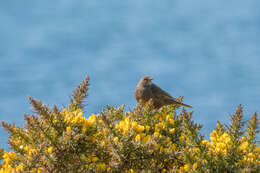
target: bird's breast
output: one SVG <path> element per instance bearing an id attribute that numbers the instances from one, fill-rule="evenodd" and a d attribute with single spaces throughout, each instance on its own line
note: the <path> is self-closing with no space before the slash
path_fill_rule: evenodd
<path id="1" fill-rule="evenodd" d="M 150 88 L 148 87 L 144 87 L 140 88 L 141 89 L 137 92 L 140 92 L 138 94 L 140 98 L 144 101 L 147 101 L 152 97 L 152 93 Z"/>

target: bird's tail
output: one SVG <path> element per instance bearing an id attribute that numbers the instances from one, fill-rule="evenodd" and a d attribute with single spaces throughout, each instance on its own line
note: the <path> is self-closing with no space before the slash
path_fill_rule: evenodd
<path id="1" fill-rule="evenodd" d="M 169 100 L 171 104 L 176 104 L 184 107 L 191 108 L 192 108 L 192 106 L 182 103 L 174 99 L 170 99 L 172 100 Z"/>
<path id="2" fill-rule="evenodd" d="M 188 108 L 192 108 L 192 106 L 186 104 L 180 103 L 177 104 Z"/>

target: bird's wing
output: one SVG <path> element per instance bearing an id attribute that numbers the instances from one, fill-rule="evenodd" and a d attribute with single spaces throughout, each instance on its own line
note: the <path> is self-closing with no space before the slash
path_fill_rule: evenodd
<path id="1" fill-rule="evenodd" d="M 137 101 L 140 102 L 138 101 L 142 98 L 140 98 L 141 96 L 141 92 L 139 87 L 137 86 L 135 89 L 134 94 Z"/>
<path id="2" fill-rule="evenodd" d="M 151 89 L 153 97 L 153 98 L 157 107 L 160 108 L 162 106 L 170 104 L 175 104 L 190 108 L 193 108 L 189 105 L 187 105 L 182 103 L 178 101 L 170 95 L 170 94 L 163 90 L 161 88 L 154 84 L 151 85 Z"/>
<path id="3" fill-rule="evenodd" d="M 163 97 L 169 99 L 174 99 L 170 94 L 163 90 L 161 88 L 154 84 L 151 85 L 151 90 L 154 96 L 158 96 Z"/>

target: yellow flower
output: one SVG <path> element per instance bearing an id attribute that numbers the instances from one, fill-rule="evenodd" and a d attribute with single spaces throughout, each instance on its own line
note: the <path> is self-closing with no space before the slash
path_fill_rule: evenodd
<path id="1" fill-rule="evenodd" d="M 157 127 L 160 129 L 164 128 L 164 126 L 163 122 L 161 122 L 155 125 L 159 126 Z"/>
<path id="2" fill-rule="evenodd" d="M 155 131 L 158 132 L 165 127 L 165 124 L 162 122 L 161 122 L 155 125 Z"/>
<path id="3" fill-rule="evenodd" d="M 69 123 L 70 122 L 71 122 L 74 117 L 68 110 L 64 109 L 63 112 L 65 120 L 65 122 Z"/>
<path id="4" fill-rule="evenodd" d="M 221 137 L 225 139 L 225 138 L 229 137 L 229 136 L 226 132 L 222 134 Z"/>
<path id="5" fill-rule="evenodd" d="M 185 171 L 189 171 L 189 170 L 191 166 L 190 164 L 185 164 L 183 168 L 184 168 Z"/>
<path id="6" fill-rule="evenodd" d="M 70 133 L 71 129 L 70 125 L 69 127 L 68 125 L 66 128 L 66 133 Z"/>
<path id="7" fill-rule="evenodd" d="M 105 146 L 106 143 L 104 142 L 106 141 L 102 141 L 101 144 L 101 146 Z"/>
<path id="8" fill-rule="evenodd" d="M 4 163 L 8 164 L 13 160 L 17 160 L 18 158 L 15 152 L 11 151 L 12 152 L 5 152 L 3 156 L 4 162 Z"/>
<path id="9" fill-rule="evenodd" d="M 98 161 L 98 157 L 93 157 L 92 159 L 92 163 L 93 161 L 94 163 Z"/>
<path id="10" fill-rule="evenodd" d="M 169 119 L 170 124 L 172 124 L 173 125 L 175 121 L 173 119 Z"/>
<path id="11" fill-rule="evenodd" d="M 227 144 L 230 144 L 232 141 L 230 137 L 228 136 L 225 140 L 224 142 Z"/>
<path id="12" fill-rule="evenodd" d="M 210 140 L 213 142 L 216 142 L 216 138 L 212 136 L 210 136 Z"/>
<path id="13" fill-rule="evenodd" d="M 151 149 L 147 151 L 151 154 L 153 153 L 153 150 Z"/>
<path id="14" fill-rule="evenodd" d="M 148 135 L 143 138 L 143 142 L 146 143 L 151 141 L 151 135 Z"/>
<path id="15" fill-rule="evenodd" d="M 118 137 L 116 137 L 112 140 L 115 142 L 118 142 Z"/>
<path id="16" fill-rule="evenodd" d="M 43 168 L 38 168 L 38 169 L 37 173 L 42 173 L 43 172 Z"/>
<path id="17" fill-rule="evenodd" d="M 104 123 L 104 121 L 103 120 L 99 120 L 98 123 L 103 125 Z"/>
<path id="18" fill-rule="evenodd" d="M 203 140 L 202 143 L 203 144 L 207 146 L 208 144 L 209 146 L 209 141 L 205 140 Z"/>
<path id="19" fill-rule="evenodd" d="M 179 138 L 179 140 L 182 144 L 185 139 L 185 137 L 181 135 Z"/>
<path id="20" fill-rule="evenodd" d="M 139 134 L 135 137 L 135 139 L 137 142 L 140 141 L 141 138 Z"/>
<path id="21" fill-rule="evenodd" d="M 210 139 L 212 142 L 216 142 L 216 131 L 214 129 L 213 131 L 210 135 Z"/>
<path id="22" fill-rule="evenodd" d="M 199 163 L 195 162 L 192 167 L 192 169 L 195 169 L 193 170 L 197 169 L 198 165 L 198 164 Z"/>
<path id="23" fill-rule="evenodd" d="M 21 163 L 17 166 L 16 167 L 16 171 L 22 171 L 24 166 L 24 165 L 25 164 Z"/>
<path id="24" fill-rule="evenodd" d="M 77 116 L 82 116 L 83 114 L 81 109 L 79 108 L 75 111 L 77 111 Z"/>
<path id="25" fill-rule="evenodd" d="M 242 143 L 239 147 L 240 150 L 245 151 L 246 151 L 246 150 L 248 146 L 248 142 L 246 141 Z"/>
<path id="26" fill-rule="evenodd" d="M 216 147 L 215 150 L 216 153 L 220 153 L 221 151 L 222 150 L 218 147 Z"/>
<path id="27" fill-rule="evenodd" d="M 96 117 L 95 114 L 92 114 L 89 119 L 89 125 L 92 126 L 93 126 L 96 121 Z"/>
<path id="28" fill-rule="evenodd" d="M 53 150 L 53 147 L 51 145 L 47 150 L 49 154 L 51 154 Z"/>
<path id="29" fill-rule="evenodd" d="M 140 125 L 138 125 L 136 129 L 137 132 L 140 133 L 144 131 L 144 126 Z"/>
<path id="30" fill-rule="evenodd" d="M 146 126 L 145 128 L 147 133 L 148 131 L 149 133 L 150 127 L 150 126 Z"/>
<path id="31" fill-rule="evenodd" d="M 257 153 L 260 153 L 260 147 L 257 147 L 256 150 Z"/>
<path id="32" fill-rule="evenodd" d="M 160 148 L 160 144 L 156 143 L 153 145 L 153 149 L 156 150 Z"/>
<path id="33" fill-rule="evenodd" d="M 160 147 L 160 152 L 163 152 L 164 150 L 163 146 Z"/>
<path id="34" fill-rule="evenodd" d="M 160 132 L 160 128 L 158 128 L 157 124 L 155 127 L 155 132 Z"/>
<path id="35" fill-rule="evenodd" d="M 160 114 L 156 114 L 155 116 L 154 114 L 154 119 L 157 120 L 160 118 Z"/>
<path id="36" fill-rule="evenodd" d="M 141 138 L 143 138 L 147 135 L 144 133 L 142 133 L 140 134 Z"/>
<path id="37" fill-rule="evenodd" d="M 220 150 L 223 150 L 225 148 L 225 144 L 221 142 L 220 142 L 216 144 L 216 148 L 220 148 Z"/>
<path id="38" fill-rule="evenodd" d="M 174 151 L 175 151 L 177 147 L 176 144 L 172 144 L 171 146 L 171 150 Z"/>
<path id="39" fill-rule="evenodd" d="M 180 167 L 179 172 L 180 173 L 184 173 L 184 167 Z"/>
<path id="40" fill-rule="evenodd" d="M 158 138 L 160 134 L 158 132 L 154 132 L 153 136 L 156 138 Z"/>
<path id="41" fill-rule="evenodd" d="M 231 143 L 231 139 L 228 134 L 228 133 L 225 132 L 225 133 L 220 136 L 219 141 L 226 143 L 226 144 Z M 212 137 L 214 138 L 215 137 L 212 133 Z"/>
<path id="42" fill-rule="evenodd" d="M 124 135 L 128 133 L 129 129 L 129 127 L 128 126 L 124 126 L 123 131 L 123 133 Z"/>
<path id="43" fill-rule="evenodd" d="M 201 161 L 203 164 L 207 163 L 207 160 L 204 159 Z"/>
<path id="44" fill-rule="evenodd" d="M 104 171 L 106 168 L 106 164 L 104 163 L 100 163 L 96 165 L 97 172 L 98 171 Z"/>
<path id="45" fill-rule="evenodd" d="M 85 126 L 83 126 L 82 129 L 82 133 L 85 133 L 87 131 L 87 127 Z"/>
<path id="46" fill-rule="evenodd" d="M 134 173 L 136 172 L 132 169 L 131 169 L 127 172 L 130 173 Z"/>
<path id="47" fill-rule="evenodd" d="M 252 153 L 248 153 L 248 158 L 253 159 L 255 158 L 255 155 Z"/>
<path id="48" fill-rule="evenodd" d="M 173 128 L 168 131 L 172 134 L 175 132 L 175 128 Z"/>
<path id="49" fill-rule="evenodd" d="M 40 137 L 43 138 L 46 136 L 42 133 L 40 133 Z"/>
<path id="50" fill-rule="evenodd" d="M 84 117 L 78 115 L 74 117 L 72 121 L 72 123 L 81 123 L 82 122 L 82 118 Z"/>
<path id="51" fill-rule="evenodd" d="M 136 129 L 137 123 L 138 122 L 133 121 L 132 124 L 132 128 L 135 129 Z"/>
<path id="52" fill-rule="evenodd" d="M 120 123 L 115 125 L 115 129 L 120 130 L 121 130 L 122 126 L 121 124 L 123 123 L 121 121 Z"/>
<path id="53" fill-rule="evenodd" d="M 194 147 L 193 149 L 192 147 L 192 152 L 197 153 L 199 153 L 200 149 L 196 147 Z"/>

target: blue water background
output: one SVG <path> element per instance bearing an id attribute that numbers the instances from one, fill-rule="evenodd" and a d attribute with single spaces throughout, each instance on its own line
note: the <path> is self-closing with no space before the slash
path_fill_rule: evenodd
<path id="1" fill-rule="evenodd" d="M 123 0 L 57 0 L 25 0 L 1 0 L 0 5 L 0 120 L 8 122 L 14 122 L 19 125 L 24 125 L 23 113 L 32 113 L 27 97 L 29 95 L 39 99 L 49 106 L 56 104 L 60 107 L 69 103 L 71 92 L 84 78 L 86 74 L 90 74 L 90 87 L 85 116 L 98 112 L 107 105 L 119 106 L 124 103 L 127 110 L 132 110 L 136 103 L 133 93 L 135 86 L 142 75 L 150 75 L 154 78 L 154 82 L 176 97 L 184 94 L 184 102 L 194 107 L 194 120 L 203 125 L 202 134 L 208 134 L 215 127 L 217 119 L 223 123 L 228 123 L 238 104 L 242 104 L 244 109 L 244 120 L 248 120 L 254 111 L 260 110 L 260 0 L 231 0 L 205 1 L 183 0 Z M 0 127 L 0 147 L 7 148 L 7 133 Z"/>

